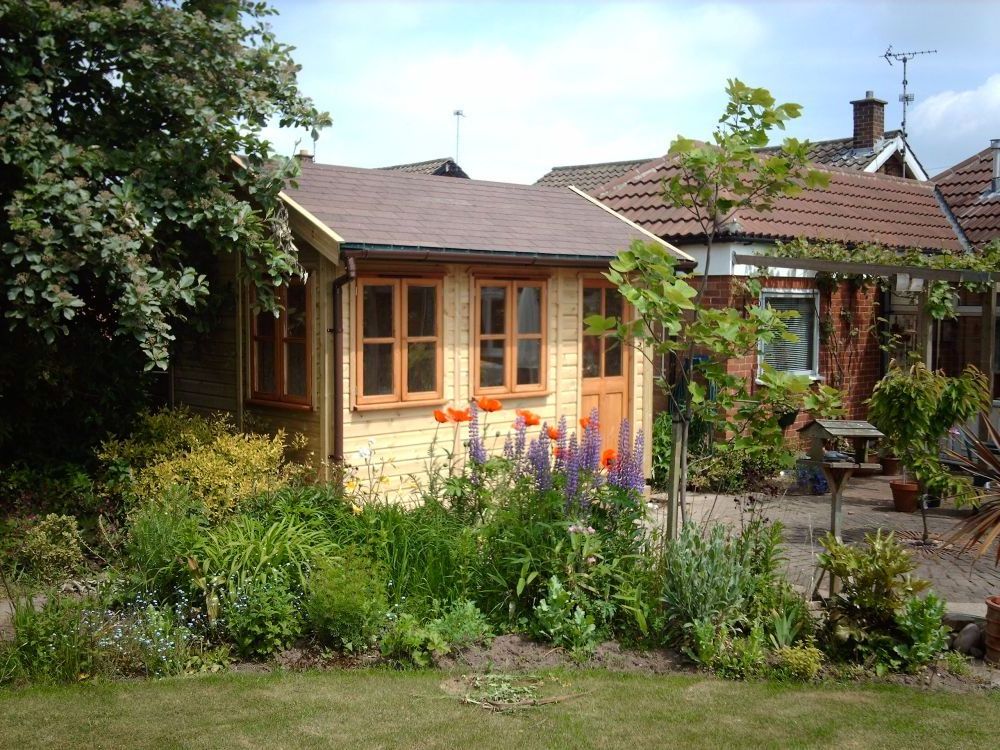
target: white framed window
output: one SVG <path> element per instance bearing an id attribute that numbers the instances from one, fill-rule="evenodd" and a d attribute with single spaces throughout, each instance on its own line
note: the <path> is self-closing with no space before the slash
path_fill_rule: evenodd
<path id="1" fill-rule="evenodd" d="M 798 313 L 798 317 L 790 317 L 785 320 L 788 330 L 797 336 L 797 342 L 778 341 L 760 347 L 760 360 L 779 371 L 807 374 L 815 378 L 819 378 L 819 294 L 816 290 L 766 289 L 761 292 L 761 305 L 770 307 L 777 311 L 793 311 Z"/>

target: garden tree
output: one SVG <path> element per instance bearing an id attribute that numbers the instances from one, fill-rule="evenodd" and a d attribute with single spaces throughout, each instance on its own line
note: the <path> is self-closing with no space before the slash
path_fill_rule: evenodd
<path id="1" fill-rule="evenodd" d="M 18 401 L 28 398 L 38 407 L 108 396 L 109 385 L 124 387 L 120 400 L 131 401 L 141 370 L 165 369 L 176 326 L 208 308 L 213 255 L 237 253 L 246 278 L 258 288 L 262 306 L 274 307 L 271 288 L 301 271 L 278 193 L 295 172 L 295 159 L 275 159 L 260 131 L 269 123 L 315 131 L 331 121 L 298 91 L 291 48 L 277 41 L 265 20 L 274 13 L 265 3 L 248 0 L 129 0 L 125 2 L 25 0 L 0 0 L 0 251 L 4 325 L 0 378 L 3 394 L 0 439 L 13 435 L 22 415 Z M 104 415 L 95 408 L 84 408 L 79 416 L 91 426 Z M 88 381 L 97 394 L 72 393 Z M 242 153 L 245 169 L 236 165 L 233 155 Z"/>
<path id="2" fill-rule="evenodd" d="M 673 262 L 660 246 L 638 244 L 618 256 L 608 276 L 637 312 L 635 321 L 589 320 L 594 331 L 616 328 L 619 336 L 649 355 L 669 355 L 670 371 L 660 384 L 667 393 L 674 418 L 674 460 L 671 475 L 671 512 L 682 498 L 686 479 L 689 428 L 696 409 L 715 426 L 730 427 L 730 412 L 734 407 L 740 423 L 760 434 L 736 436 L 731 446 L 753 450 L 780 435 L 779 411 L 799 403 L 809 409 L 832 403 L 833 389 L 810 390 L 803 378 L 762 368 L 761 379 L 767 384 L 752 395 L 746 380 L 726 373 L 725 358 L 750 355 L 760 345 L 791 336 L 778 313 L 750 304 L 744 310 L 707 308 L 700 302 L 704 296 L 716 234 L 741 210 L 768 211 L 779 198 L 795 194 L 805 187 L 823 187 L 829 180 L 822 172 L 809 168 L 808 143 L 787 137 L 774 152 L 761 152 L 773 130 L 784 129 L 786 121 L 800 116 L 800 105 L 789 103 L 777 104 L 767 89 L 753 88 L 734 78 L 727 85 L 728 102 L 710 141 L 704 143 L 678 136 L 667 151 L 672 167 L 663 187 L 663 198 L 669 205 L 685 210 L 699 227 L 708 253 L 698 291 L 676 272 Z M 719 395 L 708 405 L 702 383 L 711 384 Z M 710 358 L 696 360 L 694 354 L 704 351 Z"/>

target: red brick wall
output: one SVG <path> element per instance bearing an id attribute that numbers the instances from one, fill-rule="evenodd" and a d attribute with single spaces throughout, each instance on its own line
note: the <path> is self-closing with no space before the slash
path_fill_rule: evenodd
<path id="1" fill-rule="evenodd" d="M 841 390 L 846 411 L 846 418 L 864 419 L 867 412 L 865 403 L 881 374 L 881 352 L 873 328 L 878 312 L 878 294 L 872 287 L 859 289 L 843 281 L 832 288 L 821 288 L 819 298 L 820 335 L 819 370 L 824 382 Z M 714 307 L 732 306 L 741 309 L 751 301 L 744 296 L 739 277 L 709 277 L 705 290 L 705 304 Z M 727 372 L 755 381 L 757 372 L 757 356 L 750 356 L 728 360 Z M 764 284 L 765 289 L 816 289 L 815 280 L 798 278 L 770 278 Z M 793 429 L 803 425 L 809 418 L 801 414 Z M 662 409 L 662 400 L 657 400 L 657 407 Z"/>

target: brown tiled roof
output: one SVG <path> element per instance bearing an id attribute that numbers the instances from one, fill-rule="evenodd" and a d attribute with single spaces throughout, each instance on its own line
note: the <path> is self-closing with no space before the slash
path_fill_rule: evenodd
<path id="1" fill-rule="evenodd" d="M 993 151 L 987 148 L 933 178 L 972 245 L 978 246 L 1000 236 L 1000 193 L 990 192 L 993 166 Z"/>
<path id="2" fill-rule="evenodd" d="M 645 159 L 594 164 L 574 165 L 554 167 L 534 184 L 554 186 L 573 185 L 596 196 L 600 189 L 636 168 L 656 159 Z M 872 148 L 854 149 L 852 137 L 810 142 L 809 159 L 817 164 L 862 171 L 893 141 L 900 135 L 900 130 L 885 131 L 883 139 Z M 776 152 L 780 146 L 758 149 L 763 153 Z"/>
<path id="3" fill-rule="evenodd" d="M 485 253 L 585 261 L 612 257 L 636 239 L 650 239 L 649 235 L 592 199 L 567 188 L 553 188 L 473 180 L 445 180 L 432 176 L 390 171 L 305 163 L 297 180 L 298 188 L 287 190 L 290 197 L 343 238 L 344 246 L 419 252 L 424 250 Z M 679 258 L 688 259 L 685 253 L 675 251 Z"/>
<path id="4" fill-rule="evenodd" d="M 621 176 L 633 169 L 652 160 L 652 158 L 591 164 L 560 166 L 554 167 L 546 174 L 533 184 L 537 185 L 553 187 L 573 186 L 592 194 L 596 189 Z"/>
<path id="5" fill-rule="evenodd" d="M 468 178 L 464 170 L 450 157 L 441 158 L 413 163 L 394 165 L 380 168 L 386 170 L 410 173 Z"/>
<path id="6" fill-rule="evenodd" d="M 730 237 L 788 240 L 800 237 L 849 243 L 878 242 L 891 247 L 958 250 L 962 247 L 940 204 L 933 184 L 871 173 L 823 167 L 830 178 L 829 188 L 805 190 L 793 197 L 779 199 L 771 212 L 740 211 L 722 233 Z M 662 182 L 673 168 L 664 157 L 636 169 L 613 185 L 606 186 L 597 197 L 611 207 L 655 234 L 678 244 L 700 240 L 700 228 L 686 210 L 666 206 L 661 196 Z"/>

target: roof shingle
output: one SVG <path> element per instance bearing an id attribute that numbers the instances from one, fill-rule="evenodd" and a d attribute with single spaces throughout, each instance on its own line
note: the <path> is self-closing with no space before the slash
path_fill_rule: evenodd
<path id="1" fill-rule="evenodd" d="M 990 192 L 993 166 L 993 150 L 987 148 L 933 178 L 960 225 L 971 243 L 976 246 L 982 245 L 1000 236 L 1000 193 Z"/>
<path id="2" fill-rule="evenodd" d="M 423 249 L 527 255 L 540 258 L 593 260 L 612 258 L 635 239 L 650 239 L 644 232 L 591 199 L 566 188 L 553 188 L 474 180 L 442 180 L 434 176 L 390 171 L 306 163 L 297 179 L 298 188 L 289 190 L 289 196 L 345 239 L 345 244 L 400 249 Z M 678 258 L 689 259 L 684 252 L 674 250 Z"/>
<path id="3" fill-rule="evenodd" d="M 468 178 L 464 170 L 450 157 L 441 158 L 413 163 L 394 165 L 380 168 L 385 170 L 419 174 Z"/>
<path id="4" fill-rule="evenodd" d="M 592 164 L 560 166 L 554 167 L 546 174 L 537 180 L 534 184 L 542 186 L 557 187 L 573 186 L 592 194 L 599 188 L 635 168 L 652 160 L 651 158 Z"/>
<path id="5" fill-rule="evenodd" d="M 961 243 L 941 207 L 933 184 L 871 173 L 824 167 L 831 180 L 828 188 L 802 190 L 797 196 L 779 199 L 771 212 L 739 211 L 722 234 L 732 237 L 789 240 L 800 237 L 849 243 L 876 242 L 890 247 L 961 250 Z M 701 229 L 687 211 L 669 206 L 662 199 L 662 182 L 673 167 L 664 157 L 632 171 L 613 185 L 607 186 L 596 196 L 608 205 L 660 237 L 680 243 L 700 240 Z"/>

